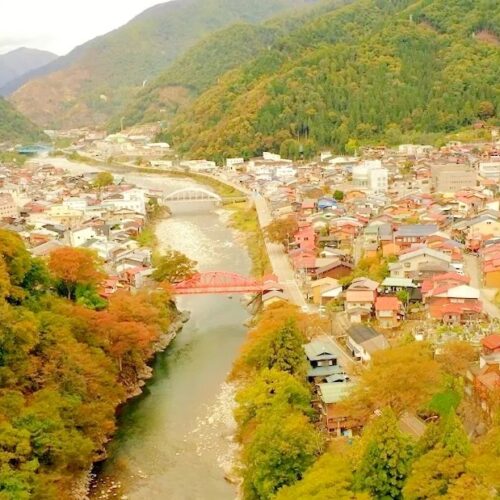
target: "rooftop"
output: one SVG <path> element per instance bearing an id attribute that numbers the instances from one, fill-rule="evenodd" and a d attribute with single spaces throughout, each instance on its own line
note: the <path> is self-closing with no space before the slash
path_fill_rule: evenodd
<path id="1" fill-rule="evenodd" d="M 304 345 L 304 348 L 306 355 L 310 361 L 314 361 L 327 359 L 338 358 L 339 356 L 338 350 L 332 340 L 326 336 L 322 336 L 312 340 L 310 343 Z"/>
<path id="2" fill-rule="evenodd" d="M 355 384 L 347 382 L 343 382 L 341 383 L 328 383 L 318 384 L 320 395 L 322 400 L 325 404 L 336 403 L 342 400 L 352 389 Z"/>

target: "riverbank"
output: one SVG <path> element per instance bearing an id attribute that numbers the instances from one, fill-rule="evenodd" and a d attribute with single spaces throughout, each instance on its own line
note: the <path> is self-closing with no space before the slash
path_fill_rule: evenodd
<path id="1" fill-rule="evenodd" d="M 231 213 L 228 222 L 229 226 L 238 232 L 239 238 L 245 246 L 252 261 L 252 275 L 259 278 L 272 272 L 270 261 L 268 256 L 262 231 L 259 225 L 257 214 L 254 207 L 249 207 L 247 203 L 237 203 L 224 207 Z"/>

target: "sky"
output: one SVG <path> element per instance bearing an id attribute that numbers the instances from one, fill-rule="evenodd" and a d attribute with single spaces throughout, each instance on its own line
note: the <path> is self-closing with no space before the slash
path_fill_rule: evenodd
<path id="1" fill-rule="evenodd" d="M 97 36 L 108 32 L 124 24 L 150 6 L 169 0 L 0 0 L 0 54 L 5 53 L 19 47 L 27 47 L 48 50 L 62 56 L 77 46 Z"/>

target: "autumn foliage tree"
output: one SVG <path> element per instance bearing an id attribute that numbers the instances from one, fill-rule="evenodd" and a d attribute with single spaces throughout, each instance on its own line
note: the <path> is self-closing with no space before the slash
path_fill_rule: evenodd
<path id="1" fill-rule="evenodd" d="M 168 250 L 166 253 L 155 259 L 155 269 L 152 276 L 154 280 L 160 282 L 165 281 L 169 283 L 176 283 L 192 277 L 196 272 L 196 268 L 197 262 L 190 259 L 184 254 L 176 250 Z"/>
<path id="2" fill-rule="evenodd" d="M 102 449 L 115 429 L 116 408 L 136 386 L 154 349 L 154 343 L 168 327 L 175 312 L 167 293 L 163 290 L 141 291 L 136 295 L 120 291 L 99 311 L 90 308 L 86 302 L 67 300 L 68 293 L 75 300 L 78 287 L 93 288 L 100 278 L 99 263 L 94 254 L 80 249 L 60 249 L 51 256 L 49 264 L 62 296 L 56 295 L 44 262 L 32 258 L 18 235 L 0 229 L 0 498 L 22 500 L 32 498 L 66 498 L 76 479 L 86 473 L 93 461 L 101 458 Z"/>
<path id="3" fill-rule="evenodd" d="M 63 247 L 51 252 L 49 260 L 49 268 L 59 283 L 59 287 L 64 294 L 69 299 L 75 299 L 76 288 L 79 284 L 86 285 L 97 285 L 104 276 L 100 269 L 101 261 L 95 253 L 87 249 L 67 247 Z"/>
<path id="4" fill-rule="evenodd" d="M 346 403 L 354 413 L 365 419 L 377 409 L 390 408 L 396 415 L 401 416 L 404 412 L 417 410 L 424 403 L 428 402 L 432 395 L 439 390 L 442 380 L 442 375 L 439 364 L 434 360 L 431 347 L 427 344 L 414 342 L 410 344 L 400 346 L 375 353 L 369 367 L 361 373 L 357 387 Z"/>
<path id="5" fill-rule="evenodd" d="M 297 231 L 298 227 L 297 221 L 294 216 L 290 216 L 282 219 L 276 219 L 267 226 L 265 227 L 264 231 L 265 235 L 271 242 L 284 244 L 289 242 Z"/>

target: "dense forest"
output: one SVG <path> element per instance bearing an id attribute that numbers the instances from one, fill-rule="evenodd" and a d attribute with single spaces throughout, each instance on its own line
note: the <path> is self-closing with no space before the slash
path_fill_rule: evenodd
<path id="1" fill-rule="evenodd" d="M 0 96 L 0 143 L 7 143 L 12 144 L 48 140 L 48 138 L 42 131 L 42 130 L 22 115 L 9 103 Z"/>
<path id="2" fill-rule="evenodd" d="M 106 303 L 97 295 L 96 288 L 103 277 L 97 257 L 87 250 L 63 247 L 52 254 L 47 263 L 31 257 L 19 236 L 9 231 L 0 230 L 0 392 L 0 498 L 19 500 L 69 498 L 76 482 L 102 454 L 104 445 L 115 429 L 115 409 L 135 390 L 153 350 L 153 343 L 167 330 L 176 314 L 167 292 L 143 290 L 134 295 L 121 291 Z"/>
<path id="3" fill-rule="evenodd" d="M 495 0 L 391 0 L 358 0 L 351 4 L 333 10 L 307 22 L 278 39 L 255 59 L 225 74 L 218 82 L 177 115 L 170 129 L 170 138 L 180 151 L 198 157 L 221 158 L 242 155 L 249 157 L 270 149 L 294 157 L 303 150 L 305 155 L 314 153 L 319 147 L 330 146 L 342 151 L 354 150 L 359 143 L 374 142 L 392 144 L 408 141 L 434 142 L 445 134 L 481 121 L 497 123 L 500 104 L 500 86 L 498 78 L 500 63 L 500 12 Z"/>
<path id="4" fill-rule="evenodd" d="M 213 33 L 202 39 L 165 69 L 159 76 L 146 84 L 108 124 L 108 128 L 113 131 L 118 130 L 122 117 L 125 126 L 157 121 L 168 122 L 176 112 L 214 84 L 228 71 L 251 61 L 272 47 L 273 43 L 281 37 L 299 27 L 306 22 L 343 5 L 350 3 L 354 0 L 324 0 L 307 9 L 300 9 L 289 11 L 261 24 L 237 23 Z"/>
<path id="5" fill-rule="evenodd" d="M 251 500 L 309 500 L 318 499 L 367 500 L 371 498 L 412 499 L 439 498 L 451 500 L 468 499 L 483 500 L 495 498 L 500 486 L 500 415 L 496 416 L 489 431 L 476 441 L 470 441 L 458 415 L 464 412 L 465 404 L 459 409 L 457 405 L 463 394 L 462 370 L 475 356 L 474 349 L 465 342 L 447 343 L 437 358 L 427 344 L 413 341 L 376 354 L 368 368 L 356 374 L 356 387 L 343 402 L 344 407 L 363 427 L 362 435 L 349 439 L 339 439 L 327 442 L 324 434 L 318 430 L 319 415 L 313 408 L 314 394 L 305 377 L 307 369 L 303 346 L 317 329 L 313 317 L 303 315 L 293 305 L 275 304 L 264 311 L 251 331 L 233 368 L 232 378 L 239 388 L 235 413 L 241 450 L 241 470 L 244 498 Z M 402 416 L 419 410 L 434 415 L 421 438 L 417 439 L 404 431 L 399 423 Z"/>

